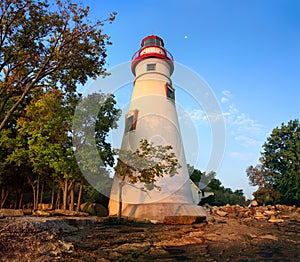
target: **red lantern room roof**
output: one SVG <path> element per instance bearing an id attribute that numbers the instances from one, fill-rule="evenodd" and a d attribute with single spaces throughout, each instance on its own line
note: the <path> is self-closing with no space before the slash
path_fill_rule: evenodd
<path id="1" fill-rule="evenodd" d="M 142 40 L 141 44 L 141 48 L 133 55 L 132 60 L 132 64 L 131 68 L 134 75 L 135 75 L 135 68 L 138 63 L 142 60 L 148 58 L 158 58 L 167 60 L 170 65 L 171 69 L 171 73 L 173 72 L 174 68 L 173 61 L 173 57 L 170 52 L 169 52 L 164 48 L 164 44 L 163 39 L 159 37 L 154 35 L 149 35 Z"/>

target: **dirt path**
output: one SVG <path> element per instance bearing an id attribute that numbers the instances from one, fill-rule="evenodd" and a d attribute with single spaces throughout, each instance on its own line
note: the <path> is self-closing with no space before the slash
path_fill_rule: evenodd
<path id="1" fill-rule="evenodd" d="M 4 218 L 0 220 L 0 261 L 300 261 L 300 218 L 299 213 L 288 214 L 282 223 L 272 223 L 264 219 L 256 219 L 252 217 L 240 218 L 236 216 L 223 216 L 214 215 L 205 223 L 190 225 L 169 225 L 129 222 L 118 224 L 107 219 L 91 218 L 74 218 L 52 217 L 48 218 L 32 217 Z"/>
<path id="2" fill-rule="evenodd" d="M 263 221 L 241 221 L 234 219 L 220 219 L 211 224 L 183 225 L 153 225 L 145 224 L 143 225 L 134 223 L 126 225 L 112 225 L 98 224 L 89 230 L 87 235 L 80 241 L 74 242 L 75 252 L 68 255 L 64 255 L 62 260 L 67 261 L 79 260 L 86 261 L 119 261 L 300 261 L 300 221 L 294 220 L 287 221 L 284 223 L 276 224 Z M 65 240 L 72 241 L 72 237 Z"/>

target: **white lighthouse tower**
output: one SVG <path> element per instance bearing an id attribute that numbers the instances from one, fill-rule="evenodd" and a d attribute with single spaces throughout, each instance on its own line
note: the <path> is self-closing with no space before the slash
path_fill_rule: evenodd
<path id="1" fill-rule="evenodd" d="M 133 185 L 128 183 L 122 188 L 122 216 L 127 217 L 141 219 L 151 219 L 163 222 L 168 218 L 185 217 L 198 217 L 205 218 L 205 211 L 194 202 L 181 136 L 176 110 L 175 97 L 175 90 L 172 84 L 171 76 L 174 70 L 173 56 L 164 48 L 164 42 L 159 36 L 151 35 L 146 37 L 142 40 L 141 47 L 133 56 L 131 68 L 135 78 L 134 83 L 134 87 L 128 113 L 125 116 L 125 128 L 121 148 L 123 150 L 136 150 L 139 146 L 140 140 L 145 139 L 158 145 L 171 145 L 176 156 L 181 166 L 177 171 L 179 172 L 172 177 L 167 175 L 157 180 L 156 184 L 160 189 L 155 188 L 147 191 L 141 190 L 142 185 L 137 184 Z M 117 174 L 115 175 L 110 197 L 109 210 L 109 215 L 117 215 L 119 210 L 119 184 L 121 181 Z"/>

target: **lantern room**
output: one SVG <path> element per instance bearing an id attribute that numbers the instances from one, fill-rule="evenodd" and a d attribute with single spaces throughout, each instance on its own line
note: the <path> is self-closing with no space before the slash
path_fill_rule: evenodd
<path id="1" fill-rule="evenodd" d="M 173 57 L 170 52 L 169 52 L 164 48 L 164 44 L 163 40 L 159 37 L 154 35 L 151 35 L 144 38 L 141 43 L 141 48 L 133 55 L 132 60 L 132 64 L 131 66 L 132 72 L 135 76 L 135 68 L 140 61 L 149 58 L 156 58 L 163 59 L 170 65 L 171 71 L 171 75 L 174 69 L 173 58 Z"/>

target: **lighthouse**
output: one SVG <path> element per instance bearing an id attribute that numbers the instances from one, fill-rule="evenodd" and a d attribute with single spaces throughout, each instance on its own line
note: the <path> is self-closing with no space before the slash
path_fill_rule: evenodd
<path id="1" fill-rule="evenodd" d="M 165 49 L 163 39 L 155 35 L 151 35 L 144 38 L 141 43 L 141 48 L 132 56 L 131 71 L 135 77 L 133 90 L 129 109 L 125 116 L 125 127 L 121 146 L 121 150 L 134 151 L 138 148 L 141 140 L 146 139 L 156 145 L 171 145 L 181 167 L 177 169 L 177 174 L 173 176 L 166 174 L 155 182 L 157 187 L 151 190 L 142 190 L 143 185 L 126 183 L 123 187 L 122 192 L 122 215 L 126 217 L 139 219 L 154 220 L 163 222 L 171 218 L 188 217 L 198 217 L 205 218 L 206 215 L 204 210 L 194 202 L 191 184 L 189 177 L 176 109 L 176 98 L 175 89 L 172 83 L 171 76 L 174 70 L 174 65 L 173 56 Z M 115 174 L 110 196 L 109 209 L 109 214 L 113 216 L 118 214 L 119 210 L 120 183 L 122 178 Z"/>

